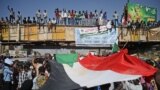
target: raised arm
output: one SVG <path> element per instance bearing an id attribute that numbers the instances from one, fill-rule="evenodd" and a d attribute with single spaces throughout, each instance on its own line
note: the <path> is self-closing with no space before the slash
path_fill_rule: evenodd
<path id="1" fill-rule="evenodd" d="M 7 7 L 10 12 L 11 10 L 9 4 L 8 7 Z"/>
<path id="2" fill-rule="evenodd" d="M 34 68 L 36 68 L 36 64 L 34 62 L 35 58 L 33 59 L 32 60 L 32 64 Z"/>

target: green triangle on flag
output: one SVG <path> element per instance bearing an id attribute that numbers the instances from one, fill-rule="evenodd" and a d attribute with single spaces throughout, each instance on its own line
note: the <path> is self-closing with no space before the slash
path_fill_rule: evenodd
<path id="1" fill-rule="evenodd" d="M 119 51 L 119 47 L 117 43 L 113 43 L 115 44 L 112 46 L 112 53 L 115 53 Z"/>
<path id="2" fill-rule="evenodd" d="M 78 58 L 78 54 L 76 53 L 72 54 L 56 54 L 55 57 L 57 62 L 63 64 L 67 64 L 72 67 L 75 62 L 77 62 Z"/>

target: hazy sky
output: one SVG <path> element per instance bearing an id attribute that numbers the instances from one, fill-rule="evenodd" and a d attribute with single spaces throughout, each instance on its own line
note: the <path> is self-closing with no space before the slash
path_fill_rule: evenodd
<path id="1" fill-rule="evenodd" d="M 100 10 L 107 11 L 107 15 L 109 19 L 112 19 L 113 12 L 116 10 L 119 14 L 120 16 L 122 13 L 124 5 L 127 1 L 128 0 L 1 0 L 0 3 L 0 17 L 4 17 L 9 16 L 9 10 L 8 12 L 7 7 L 9 4 L 11 8 L 12 7 L 16 13 L 19 11 L 21 12 L 23 16 L 31 16 L 31 17 L 35 15 L 35 13 L 38 9 L 42 10 L 42 11 L 46 9 L 49 17 L 53 17 L 54 16 L 54 12 L 55 8 L 59 8 L 62 9 L 64 8 L 68 10 L 83 10 L 94 11 L 96 8 L 99 12 Z M 130 2 L 137 3 L 147 6 L 157 8 L 158 12 L 157 17 L 158 20 L 160 20 L 160 0 L 130 0 Z"/>

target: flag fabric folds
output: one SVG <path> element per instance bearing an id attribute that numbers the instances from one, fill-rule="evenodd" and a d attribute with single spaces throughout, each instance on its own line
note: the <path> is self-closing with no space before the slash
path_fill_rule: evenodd
<path id="1" fill-rule="evenodd" d="M 68 65 L 64 64 L 63 65 L 63 66 L 65 70 L 65 71 L 72 81 L 73 81 L 78 84 L 82 87 L 86 87 L 88 88 L 100 85 L 103 85 L 109 83 L 121 81 L 131 80 L 139 78 L 142 75 L 130 75 L 118 73 L 111 70 L 106 70 L 100 71 L 90 70 L 84 67 L 78 62 L 76 62 L 73 67 L 69 67 Z"/>
<path id="2" fill-rule="evenodd" d="M 49 63 L 51 67 L 50 77 L 49 78 L 44 85 L 45 86 L 41 86 L 43 87 L 39 89 L 42 90 L 74 90 L 82 87 L 79 87 L 81 86 L 71 80 L 70 78 L 66 73 L 62 64 L 60 64 L 55 61 L 49 61 Z"/>
<path id="3" fill-rule="evenodd" d="M 55 61 L 51 63 L 51 74 L 48 81 L 45 84 L 41 89 L 42 90 L 71 90 L 79 88 L 86 87 L 88 88 L 100 85 L 104 85 L 104 84 L 116 82 L 137 79 L 143 76 L 147 77 L 150 76 L 154 75 L 154 73 L 158 70 L 153 67 L 149 65 L 141 60 L 133 56 L 128 55 L 128 51 L 125 49 L 123 50 L 121 50 L 117 53 L 112 54 L 112 55 L 104 57 L 100 57 L 89 54 L 85 57 L 80 60 L 74 58 L 79 56 L 75 55 L 71 56 L 64 55 L 63 57 L 63 54 L 61 58 L 61 55 L 56 56 L 57 63 L 56 61 Z M 69 65 L 73 65 L 72 67 Z"/>
<path id="4" fill-rule="evenodd" d="M 67 64 L 72 67 L 73 66 L 73 62 L 74 64 L 78 59 L 78 54 L 76 53 L 72 54 L 57 54 L 55 55 L 56 61 L 62 64 Z"/>
<path id="5" fill-rule="evenodd" d="M 138 57 L 131 56 L 127 54 L 129 50 L 125 49 L 119 52 L 106 57 L 101 57 L 103 58 L 95 56 L 94 56 L 90 54 L 88 56 L 78 62 L 81 64 L 81 65 L 88 69 L 96 71 L 98 70 L 99 71 L 108 70 L 112 70 L 116 72 L 130 75 L 135 75 L 150 76 L 154 74 L 154 73 L 158 70 L 153 67 L 149 65 L 143 61 L 137 58 Z"/>

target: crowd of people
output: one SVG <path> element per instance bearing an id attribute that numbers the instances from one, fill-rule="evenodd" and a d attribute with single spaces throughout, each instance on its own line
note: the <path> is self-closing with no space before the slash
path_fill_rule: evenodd
<path id="1" fill-rule="evenodd" d="M 127 28 L 133 31 L 137 29 L 142 29 L 147 31 L 148 30 L 152 28 L 159 27 L 160 25 L 160 21 L 156 22 L 154 21 L 150 21 L 146 22 L 137 20 L 135 21 L 128 21 L 127 26 Z"/>
<path id="2" fill-rule="evenodd" d="M 54 16 L 53 18 L 49 18 L 48 15 L 47 10 L 42 11 L 42 10 L 39 9 L 35 14 L 35 16 L 31 17 L 30 16 L 26 17 L 23 17 L 21 12 L 19 10 L 16 14 L 13 8 L 10 8 L 10 6 L 8 6 L 9 13 L 9 17 L 4 17 L 6 18 L 2 17 L 1 19 L 1 23 L 16 24 L 42 24 L 46 25 L 52 20 L 56 21 L 56 24 L 61 25 L 79 25 L 88 26 L 92 26 L 96 24 L 96 21 L 99 21 L 101 25 L 102 25 L 106 24 L 107 20 L 107 12 L 103 12 L 103 10 L 99 11 L 99 13 L 96 9 L 94 12 L 86 10 L 81 11 L 71 10 L 67 10 L 65 9 L 61 10 L 57 8 L 56 8 L 54 12 Z M 118 19 L 118 14 L 116 13 L 115 12 L 114 16 L 116 19 L 117 21 Z"/>
<path id="3" fill-rule="evenodd" d="M 0 69 L 2 70 L 0 74 L 1 78 L 0 79 L 0 84 L 2 84 L 0 88 L 0 89 L 5 90 L 37 90 L 43 86 L 49 77 L 51 72 L 51 67 L 49 62 L 52 61 L 53 61 L 51 54 L 47 53 L 42 57 L 42 56 L 37 53 L 32 60 L 24 61 L 14 60 L 13 62 L 12 57 L 8 57 L 1 56 L 0 59 Z M 131 89 L 132 90 L 159 90 L 155 88 L 160 88 L 159 84 L 155 84 L 159 82 L 159 77 L 158 79 L 159 74 L 159 70 L 155 75 L 151 82 L 146 82 L 144 77 L 139 78 L 139 79 L 128 81 L 124 81 L 118 82 L 102 85 L 97 87 L 80 89 L 81 90 L 109 90 L 106 88 L 111 88 L 112 84 L 114 86 L 114 90 L 122 90 L 122 88 L 126 90 L 126 89 L 127 88 L 131 88 Z M 147 59 L 142 58 L 142 60 L 147 61 L 145 62 L 155 67 L 160 69 L 160 61 L 158 60 L 154 60 L 154 58 L 145 60 Z M 108 53 L 107 56 L 111 54 Z M 97 88 L 101 88 L 102 89 L 97 89 Z M 127 90 L 131 90 L 129 89 L 127 89 Z M 146 55 L 141 55 L 144 56 Z M 137 88 L 139 89 L 134 89 Z M 56 61 L 55 59 L 54 61 Z"/>
<path id="4" fill-rule="evenodd" d="M 50 30 L 54 25 L 56 30 L 56 25 L 71 25 L 88 26 L 96 26 L 98 27 L 102 25 L 107 25 L 107 24 L 110 20 L 112 22 L 112 26 L 123 26 L 124 24 L 122 18 L 124 17 L 123 15 L 120 17 L 116 10 L 113 14 L 113 19 L 108 20 L 110 19 L 107 18 L 107 12 L 102 10 L 98 11 L 99 10 L 92 11 L 84 10 L 80 11 L 74 10 L 69 10 L 56 8 L 54 12 L 54 17 L 49 19 L 47 10 L 42 11 L 41 9 L 37 10 L 37 11 L 33 17 L 27 16 L 29 17 L 23 17 L 21 12 L 19 11 L 18 10 L 16 14 L 14 10 L 14 9 L 9 6 L 8 7 L 9 13 L 9 17 L 1 17 L 0 23 L 3 25 L 4 24 L 33 24 L 41 26 L 47 25 L 49 28 Z M 139 20 L 133 21 L 135 20 L 127 20 L 126 24 L 125 22 L 125 26 L 127 25 L 128 28 L 131 28 L 131 30 L 137 28 L 149 29 L 150 28 L 160 26 L 160 21 L 156 22 L 157 21 L 149 21 L 147 22 Z"/>
<path id="5" fill-rule="evenodd" d="M 1 56 L 0 59 L 0 66 L 1 70 L 0 77 L 0 82 L 1 86 L 0 89 L 5 90 L 37 90 L 41 87 L 43 86 L 43 85 L 47 80 L 50 74 L 50 69 L 49 60 L 52 60 L 52 58 L 50 54 L 46 53 L 44 57 L 37 57 L 32 60 L 26 61 L 21 61 L 17 60 L 13 61 L 11 57 L 7 57 Z"/>

